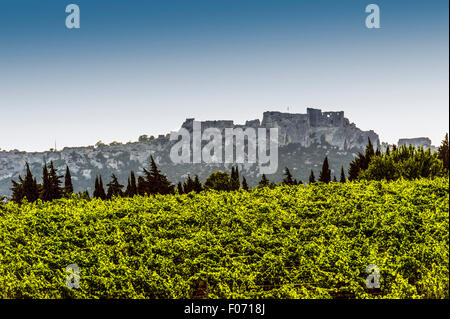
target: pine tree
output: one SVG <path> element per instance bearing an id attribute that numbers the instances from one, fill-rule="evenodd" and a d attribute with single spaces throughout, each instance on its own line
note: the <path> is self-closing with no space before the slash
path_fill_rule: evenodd
<path id="1" fill-rule="evenodd" d="M 325 157 L 322 167 L 322 171 L 320 172 L 319 181 L 320 182 L 329 183 L 331 180 L 331 171 L 329 168 L 328 159 L 329 158 Z"/>
<path id="2" fill-rule="evenodd" d="M 346 183 L 346 179 L 343 166 L 341 166 L 341 170 L 340 181 L 342 183 Z"/>
<path id="3" fill-rule="evenodd" d="M 298 184 L 294 180 L 290 171 L 287 167 L 285 167 L 284 174 L 284 178 L 282 182 L 283 185 L 294 185 Z"/>
<path id="4" fill-rule="evenodd" d="M 163 194 L 161 195 L 170 194 L 174 194 L 174 186 L 168 181 L 167 177 L 160 172 L 152 156 L 150 158 L 150 172 L 144 168 L 145 181 L 146 187 L 148 194 Z"/>
<path id="5" fill-rule="evenodd" d="M 333 182 L 337 182 L 337 179 L 335 175 L 333 177 Z"/>
<path id="6" fill-rule="evenodd" d="M 309 184 L 315 183 L 316 182 L 315 180 L 315 176 L 313 171 L 312 169 L 309 177 Z"/>
<path id="7" fill-rule="evenodd" d="M 245 177 L 243 175 L 242 184 L 242 190 L 243 188 L 246 192 L 247 191 L 249 190 L 249 186 L 248 185 Z"/>
<path id="8" fill-rule="evenodd" d="M 388 144 L 385 154 L 387 155 L 385 156 L 389 156 L 390 154 L 390 148 Z"/>
<path id="9" fill-rule="evenodd" d="M 443 162 L 443 166 L 444 170 L 448 172 L 449 170 L 449 147 L 448 134 L 447 132 L 444 138 L 444 139 L 438 149 L 438 159 L 439 159 Z"/>
<path id="10" fill-rule="evenodd" d="M 65 181 L 64 188 L 64 192 L 66 196 L 72 194 L 74 191 L 71 176 L 70 170 L 68 166 L 66 165 Z"/>
<path id="11" fill-rule="evenodd" d="M 122 188 L 124 187 L 118 181 L 117 176 L 116 178 L 115 174 L 112 174 L 110 183 L 107 184 L 107 196 L 106 194 L 107 199 L 111 199 L 114 197 L 122 197 L 123 195 Z"/>
<path id="12" fill-rule="evenodd" d="M 239 176 L 238 167 L 236 166 L 235 168 L 233 165 L 231 172 L 230 187 L 231 191 L 236 190 L 238 190 L 240 187 L 240 180 Z"/>

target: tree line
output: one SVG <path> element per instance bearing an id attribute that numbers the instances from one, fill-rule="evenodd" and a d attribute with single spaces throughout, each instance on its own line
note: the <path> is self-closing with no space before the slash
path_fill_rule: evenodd
<path id="1" fill-rule="evenodd" d="M 433 153 L 420 147 L 408 146 L 403 145 L 399 147 L 393 146 L 392 150 L 388 147 L 385 152 L 381 152 L 379 148 L 375 150 L 369 138 L 364 154 L 360 152 L 350 164 L 348 171 L 348 180 L 392 180 L 400 178 L 411 179 L 424 177 L 431 178 L 449 173 L 449 154 L 448 135 L 447 133 L 437 152 Z M 241 177 L 237 166 L 232 166 L 230 175 L 227 171 L 217 171 L 208 176 L 204 184 L 202 184 L 197 174 L 193 178 L 189 175 L 183 183 L 178 181 L 176 188 L 158 168 L 151 155 L 149 169 L 143 168 L 142 174 L 136 178 L 135 172 L 131 170 L 126 187 L 120 184 L 116 175 L 112 173 L 110 182 L 104 187 L 102 176 L 96 175 L 92 197 L 107 200 L 116 197 L 132 197 L 136 195 L 146 196 L 158 194 L 164 195 L 177 193 L 186 194 L 193 192 L 199 193 L 204 190 L 231 191 L 242 189 L 246 191 L 250 189 L 245 177 Z M 26 163 L 26 171 L 24 179 L 19 175 L 18 181 L 12 180 L 12 200 L 19 203 L 26 198 L 28 202 L 33 202 L 39 199 L 43 201 L 49 201 L 75 195 L 79 198 L 90 199 L 88 191 L 74 193 L 70 169 L 66 166 L 65 176 L 59 176 L 52 161 L 48 166 L 45 162 L 42 172 L 42 184 L 38 184 L 36 179 L 32 174 L 28 163 Z M 313 170 L 310 171 L 308 184 L 337 182 L 345 183 L 347 179 L 343 165 L 341 168 L 339 182 L 336 176 L 331 177 L 331 170 L 329 166 L 328 157 L 325 157 L 317 181 Z M 288 167 L 285 167 L 282 181 L 278 184 L 270 181 L 264 173 L 257 187 L 275 187 L 280 184 L 290 186 L 304 184 L 301 180 L 294 178 Z"/>

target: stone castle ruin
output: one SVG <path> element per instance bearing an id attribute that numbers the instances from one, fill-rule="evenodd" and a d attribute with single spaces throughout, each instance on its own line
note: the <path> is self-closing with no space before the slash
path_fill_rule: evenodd
<path id="1" fill-rule="evenodd" d="M 218 128 L 222 130 L 226 128 L 240 128 L 244 129 L 248 127 L 255 128 L 272 128 L 277 127 L 279 131 L 279 145 L 298 144 L 303 147 L 309 147 L 313 145 L 322 145 L 327 144 L 337 147 L 341 150 L 362 149 L 366 146 L 369 137 L 376 148 L 380 145 L 379 136 L 373 131 L 363 131 L 358 128 L 345 117 L 343 111 L 335 112 L 322 112 L 320 109 L 308 108 L 306 114 L 285 113 L 274 111 L 264 112 L 262 122 L 259 119 L 247 121 L 244 125 L 237 125 L 231 120 L 207 121 L 202 121 L 201 126 L 202 130 L 209 128 Z M 194 119 L 190 118 L 183 123 L 182 127 L 192 131 Z"/>

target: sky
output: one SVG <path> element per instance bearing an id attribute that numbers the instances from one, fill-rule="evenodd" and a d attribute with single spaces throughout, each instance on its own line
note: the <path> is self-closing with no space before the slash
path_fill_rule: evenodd
<path id="1" fill-rule="evenodd" d="M 388 1 L 332 0 L 165 0 L 155 1 L 45 0 L 0 0 L 0 150 L 44 151 L 54 147 L 93 145 L 100 140 L 106 143 L 136 141 L 140 135 L 165 134 L 178 129 L 186 118 L 201 120 L 234 120 L 236 124 L 262 117 L 263 111 L 306 113 L 306 107 L 320 108 L 324 111 L 344 111 L 347 118 L 363 130 L 375 130 L 383 142 L 396 143 L 399 138 L 428 136 L 438 146 L 449 128 L 449 1 L 403 0 Z M 381 8 L 380 29 L 367 29 L 365 6 L 373 2 Z M 72 2 L 80 7 L 80 29 L 67 29 L 65 8 Z"/>

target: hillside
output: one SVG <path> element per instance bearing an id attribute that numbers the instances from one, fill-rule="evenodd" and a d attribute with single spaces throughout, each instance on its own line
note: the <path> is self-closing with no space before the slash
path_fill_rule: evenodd
<path id="1" fill-rule="evenodd" d="M 148 197 L 118 198 L 112 201 L 58 200 L 52 203 L 23 204 L 20 208 L 16 203 L 0 204 L 0 298 L 206 298 L 449 298 L 449 177 L 434 180 L 334 183 L 258 189 L 251 192 L 239 191 L 230 193 L 206 192 L 195 194 Z M 366 276 L 365 269 L 370 263 L 379 266 L 381 289 L 368 291 L 365 284 Z M 80 289 L 67 289 L 65 267 L 76 263 L 80 268 Z"/>

